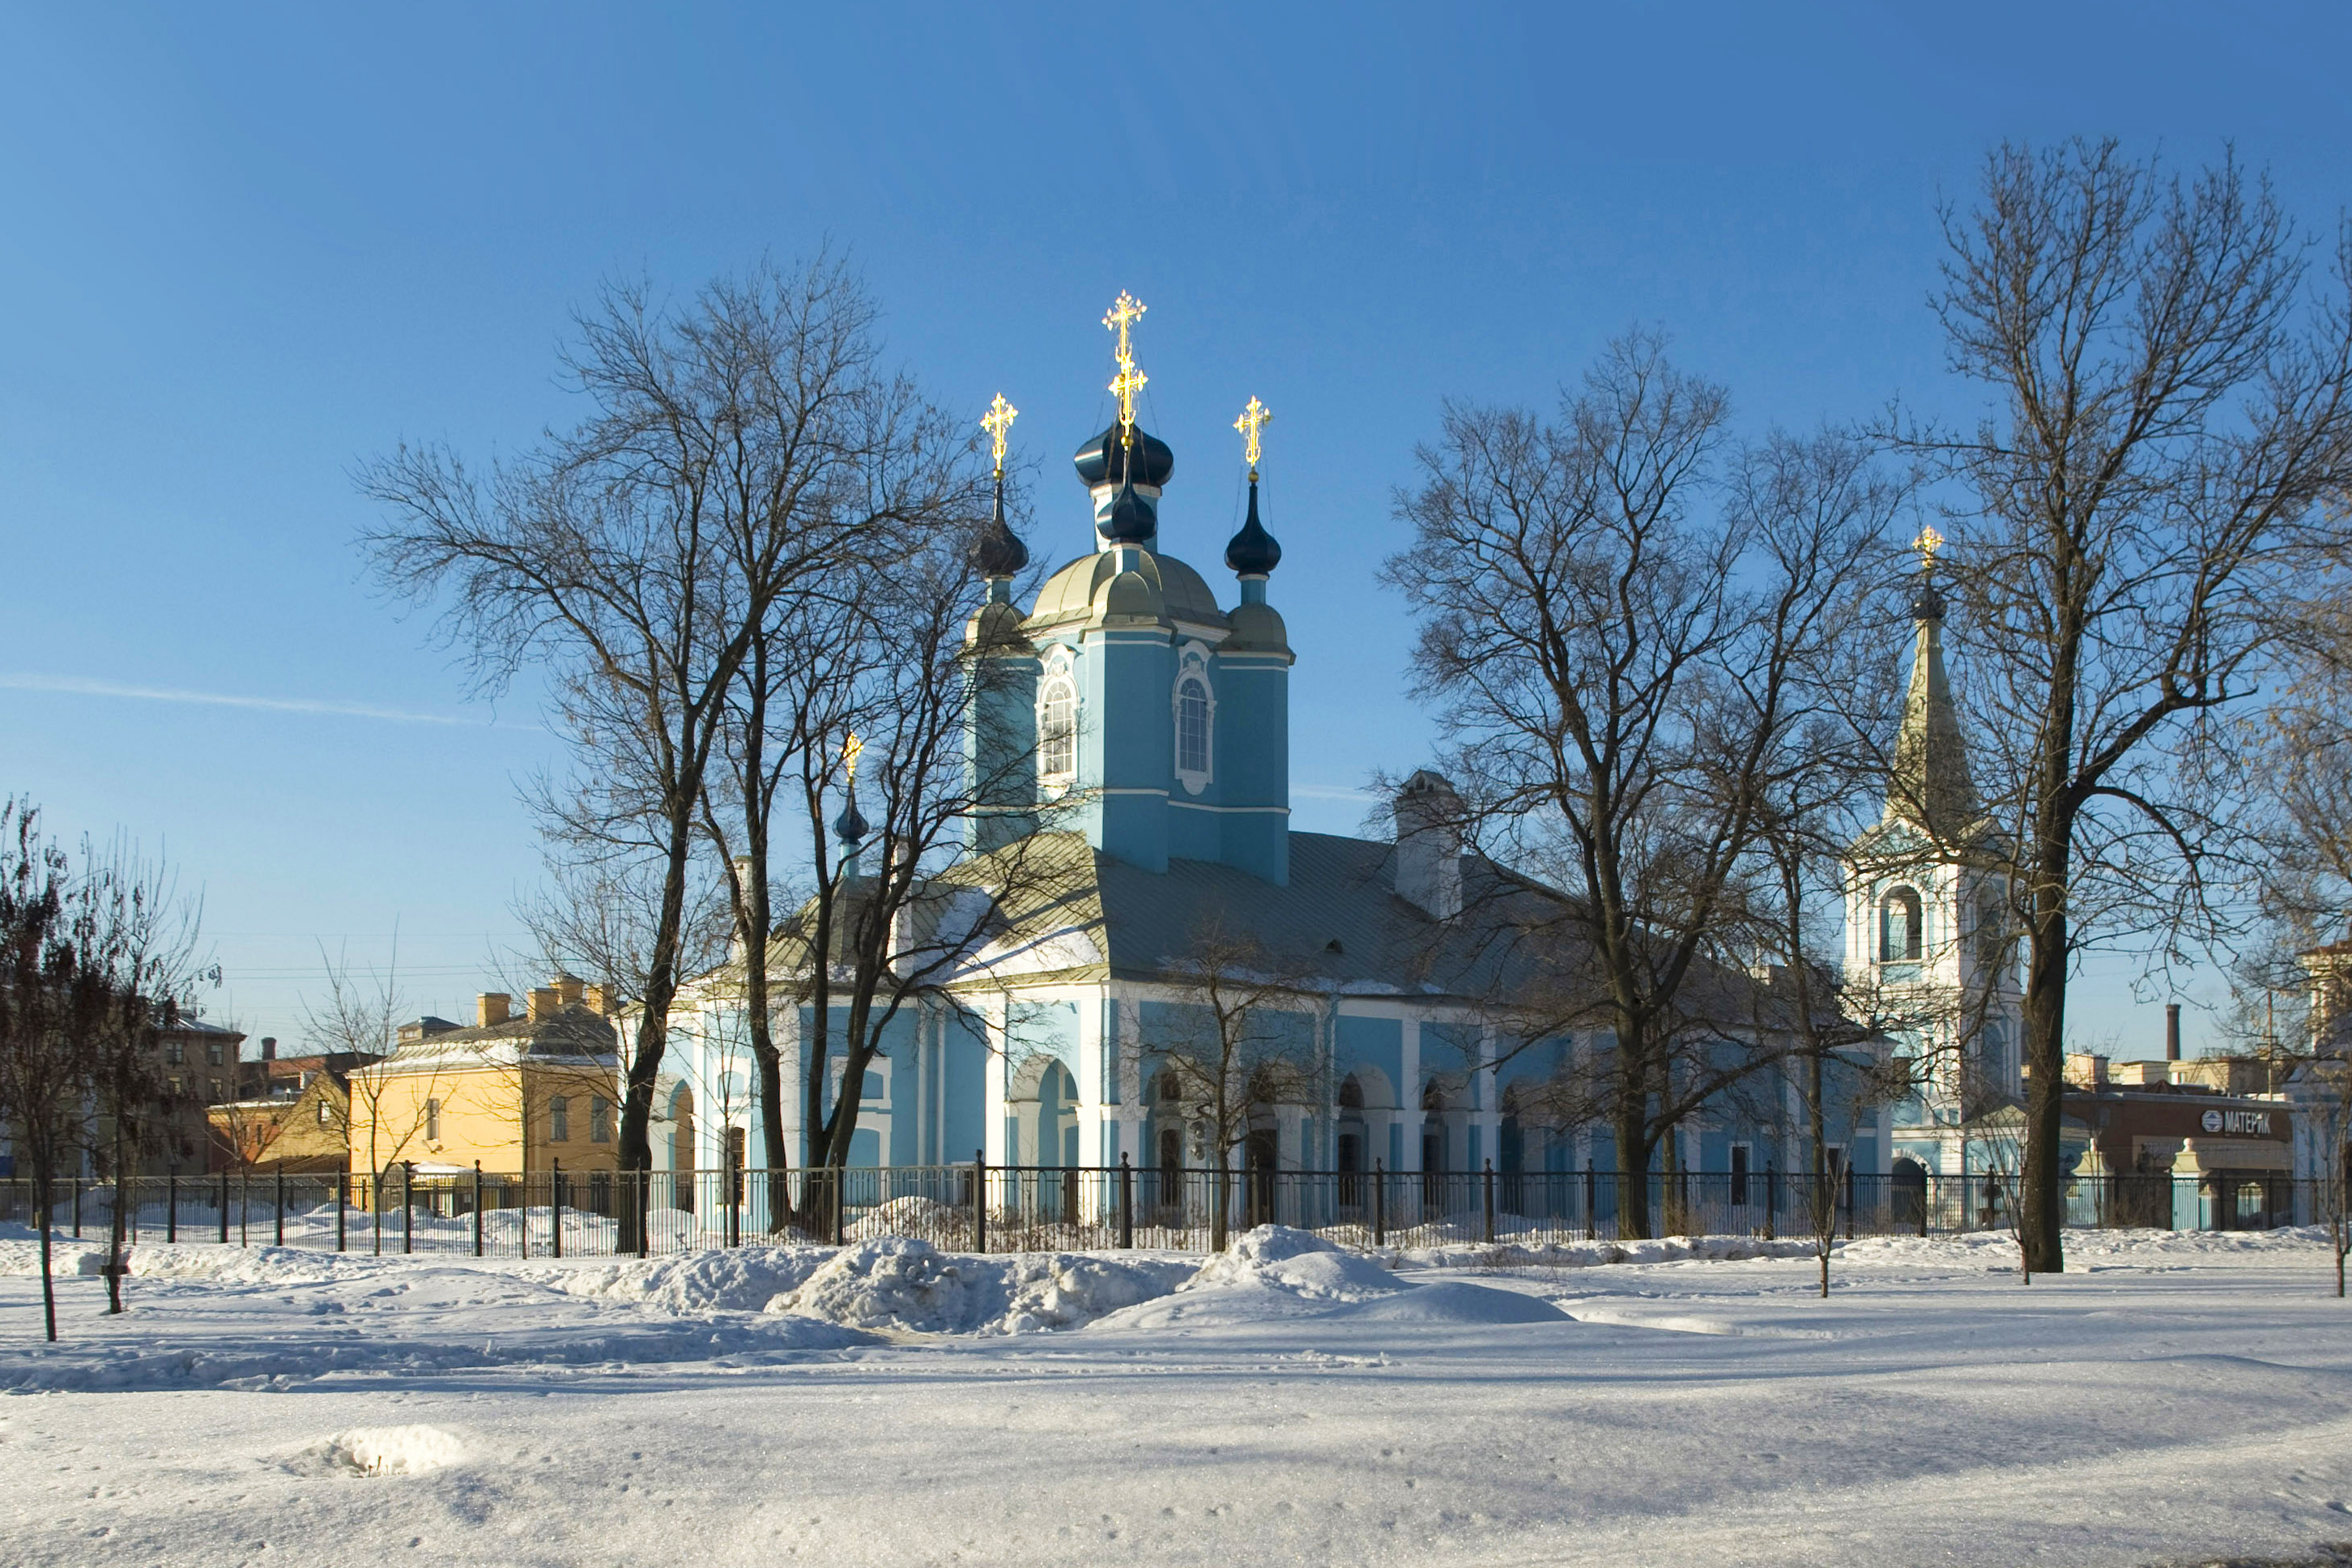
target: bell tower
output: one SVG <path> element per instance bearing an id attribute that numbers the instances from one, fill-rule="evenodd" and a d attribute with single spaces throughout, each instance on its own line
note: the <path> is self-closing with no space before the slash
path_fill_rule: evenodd
<path id="1" fill-rule="evenodd" d="M 1894 1023 L 1923 1079 L 1916 1101 L 1897 1109 L 1896 1121 L 1948 1127 L 2022 1097 L 2021 1007 L 2012 901 L 2000 839 L 1978 796 L 1945 665 L 1941 634 L 1947 605 L 1933 579 L 1942 538 L 1930 527 L 1916 541 L 1923 566 L 1911 605 L 1915 641 L 1911 674 L 1880 821 L 1855 839 L 1846 855 L 1846 971 L 1849 985 Z"/>

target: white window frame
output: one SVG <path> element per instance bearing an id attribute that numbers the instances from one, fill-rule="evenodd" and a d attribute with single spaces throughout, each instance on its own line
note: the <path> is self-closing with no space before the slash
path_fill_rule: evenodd
<path id="1" fill-rule="evenodd" d="M 1055 795 L 1067 788 L 1076 776 L 1078 757 L 1078 733 L 1081 708 L 1079 691 L 1072 659 L 1066 648 L 1055 648 L 1046 659 L 1039 683 L 1036 701 L 1037 767 L 1041 783 Z M 1055 767 L 1049 749 L 1054 738 L 1047 717 L 1059 689 L 1066 689 L 1070 714 L 1065 736 L 1066 766 Z"/>
<path id="2" fill-rule="evenodd" d="M 1171 721 L 1175 777 L 1188 794 L 1198 795 L 1213 782 L 1217 699 L 1206 645 L 1194 641 L 1184 644 L 1179 650 L 1176 676 L 1171 688 Z M 1198 679 L 1205 698 L 1202 767 L 1195 769 L 1184 767 L 1183 726 L 1184 688 L 1189 680 Z"/>

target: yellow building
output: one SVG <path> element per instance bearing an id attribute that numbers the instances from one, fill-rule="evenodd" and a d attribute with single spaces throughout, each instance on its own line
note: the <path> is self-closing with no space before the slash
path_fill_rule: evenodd
<path id="1" fill-rule="evenodd" d="M 508 993 L 482 994 L 474 1026 L 462 1026 L 429 1017 L 402 1026 L 394 1055 L 350 1074 L 350 1169 L 357 1177 L 407 1165 L 418 1175 L 449 1175 L 478 1167 L 487 1174 L 545 1173 L 559 1160 L 565 1173 L 607 1172 L 616 1167 L 620 1095 L 618 1038 L 600 991 L 567 975 L 529 994 L 526 1014 L 515 1017 Z"/>

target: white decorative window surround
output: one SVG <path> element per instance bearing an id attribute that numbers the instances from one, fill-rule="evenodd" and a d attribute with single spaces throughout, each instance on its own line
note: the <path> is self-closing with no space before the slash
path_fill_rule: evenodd
<path id="1" fill-rule="evenodd" d="M 1068 650 L 1057 648 L 1047 658 L 1040 684 L 1037 703 L 1038 763 L 1040 778 L 1050 787 L 1066 787 L 1076 774 L 1078 709 L 1078 694 Z"/>
<path id="2" fill-rule="evenodd" d="M 1196 642 L 1186 644 L 1180 651 L 1172 699 L 1176 777 L 1189 794 L 1198 795 L 1212 782 L 1215 700 L 1205 647 Z"/>

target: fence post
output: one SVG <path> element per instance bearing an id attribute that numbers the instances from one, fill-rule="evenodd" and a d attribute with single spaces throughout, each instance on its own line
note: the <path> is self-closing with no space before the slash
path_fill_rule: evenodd
<path id="1" fill-rule="evenodd" d="M 1778 1198 L 1777 1165 L 1768 1163 L 1765 1177 L 1767 1201 L 1766 1202 L 1763 1238 L 1769 1241 L 1775 1238 Z"/>
<path id="2" fill-rule="evenodd" d="M 347 1168 L 337 1173 L 336 1184 L 336 1250 L 340 1253 L 346 1250 L 346 1228 L 349 1173 Z"/>
<path id="3" fill-rule="evenodd" d="M 483 1184 L 480 1161 L 474 1162 L 473 1199 L 473 1254 L 478 1258 L 484 1256 Z"/>
<path id="4" fill-rule="evenodd" d="M 1482 1176 L 1484 1220 L 1484 1241 L 1490 1245 L 1496 1241 L 1496 1204 L 1495 1175 L 1492 1160 L 1485 1160 Z"/>
<path id="5" fill-rule="evenodd" d="M 77 1176 L 70 1181 L 72 1192 L 71 1207 L 71 1225 L 73 1237 L 77 1239 L 81 1238 L 82 1226 L 82 1180 Z"/>
<path id="6" fill-rule="evenodd" d="M 283 1247 L 285 1237 L 285 1169 L 281 1161 L 275 1168 L 275 1187 L 274 1245 Z"/>
<path id="7" fill-rule="evenodd" d="M 249 1247 L 250 1166 L 240 1173 L 238 1191 L 238 1235 L 240 1247 Z"/>
<path id="8" fill-rule="evenodd" d="M 1584 1175 L 1587 1242 L 1597 1241 L 1597 1171 L 1593 1162 L 1590 1157 Z"/>
<path id="9" fill-rule="evenodd" d="M 559 1157 L 551 1161 L 551 1257 L 560 1259 L 562 1255 L 562 1174 Z"/>
<path id="10" fill-rule="evenodd" d="M 1846 1238 L 1850 1241 L 1854 1238 L 1854 1220 L 1855 1178 L 1853 1165 L 1850 1160 L 1846 1163 L 1843 1173 L 1843 1181 L 1846 1213 Z"/>
<path id="11" fill-rule="evenodd" d="M 629 1184 L 635 1219 L 636 1254 L 640 1258 L 648 1258 L 650 1246 L 650 1171 L 635 1172 Z"/>
<path id="12" fill-rule="evenodd" d="M 829 1173 L 833 1209 L 832 1245 L 838 1247 L 845 1245 L 845 1185 L 848 1167 L 845 1165 Z"/>
<path id="13" fill-rule="evenodd" d="M 984 1156 L 984 1149 L 975 1151 L 973 1194 L 972 1198 L 975 1248 L 981 1255 L 987 1252 L 987 1209 L 986 1195 L 987 1166 Z"/>
<path id="14" fill-rule="evenodd" d="M 402 1189 L 404 1223 L 403 1255 L 413 1254 L 414 1205 L 413 1184 L 414 1173 L 414 1162 L 404 1161 L 400 1163 L 403 1175 Z"/>
<path id="15" fill-rule="evenodd" d="M 725 1177 L 726 1186 L 727 1217 L 723 1237 L 724 1245 L 730 1248 L 740 1246 L 740 1216 L 744 1189 L 742 1168 L 737 1162 L 731 1147 L 731 1135 L 728 1141 L 728 1165 Z"/>
<path id="16" fill-rule="evenodd" d="M 1120 1247 L 1131 1250 L 1134 1245 L 1133 1204 L 1133 1172 L 1129 1156 L 1123 1150 L 1119 1175 Z"/>
<path id="17" fill-rule="evenodd" d="M 229 1210 L 229 1173 L 225 1169 L 220 1175 L 218 1188 L 218 1243 L 225 1246 L 228 1239 Z"/>
<path id="18" fill-rule="evenodd" d="M 167 1174 L 167 1244 L 176 1243 L 176 1212 L 177 1183 L 176 1173 Z"/>
<path id="19" fill-rule="evenodd" d="M 1373 1184 L 1373 1215 L 1374 1243 L 1376 1247 L 1384 1246 L 1386 1226 L 1385 1207 L 1385 1168 L 1383 1160 L 1376 1160 Z"/>

